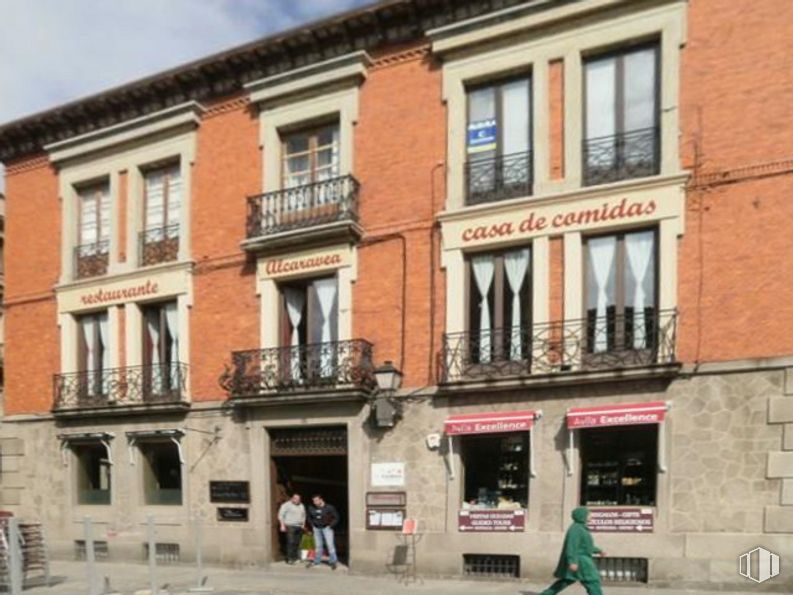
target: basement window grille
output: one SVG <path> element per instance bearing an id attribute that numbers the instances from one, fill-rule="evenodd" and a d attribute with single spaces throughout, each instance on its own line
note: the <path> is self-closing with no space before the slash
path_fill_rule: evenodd
<path id="1" fill-rule="evenodd" d="M 520 557 L 511 555 L 470 554 L 463 554 L 464 570 L 464 575 L 470 577 L 493 578 L 519 578 L 520 574 Z"/>
<path id="2" fill-rule="evenodd" d="M 176 543 L 155 543 L 155 558 L 157 563 L 159 564 L 180 563 L 180 546 Z M 148 560 L 149 552 L 149 544 L 144 542 L 143 547 L 144 561 Z"/>
<path id="3" fill-rule="evenodd" d="M 597 564 L 601 578 L 604 582 L 617 583 L 648 583 L 648 560 L 643 558 L 615 558 L 608 557 L 596 559 Z"/>
<path id="4" fill-rule="evenodd" d="M 94 556 L 96 560 L 108 559 L 109 556 L 108 541 L 94 541 Z M 84 540 L 75 540 L 74 545 L 74 552 L 75 560 L 82 561 L 86 560 L 87 556 L 86 544 Z"/>

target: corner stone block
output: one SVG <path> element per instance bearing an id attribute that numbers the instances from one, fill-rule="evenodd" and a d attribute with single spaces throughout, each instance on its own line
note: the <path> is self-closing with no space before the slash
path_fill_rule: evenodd
<path id="1" fill-rule="evenodd" d="M 779 506 L 768 506 L 765 510 L 765 531 L 768 533 L 793 533 L 793 507 Z"/>
<path id="2" fill-rule="evenodd" d="M 786 368 L 784 378 L 784 385 L 783 390 L 785 395 L 793 395 L 793 368 Z"/>
<path id="3" fill-rule="evenodd" d="M 786 506 L 793 506 L 793 479 L 782 479 L 781 505 Z"/>
<path id="4" fill-rule="evenodd" d="M 20 456 L 24 455 L 24 441 L 19 438 L 2 438 L 0 441 L 0 450 L 3 456 Z"/>
<path id="5" fill-rule="evenodd" d="M 793 450 L 793 424 L 786 424 L 784 427 L 783 450 Z"/>
<path id="6" fill-rule="evenodd" d="M 784 478 L 793 478 L 793 452 L 772 452 L 768 454 L 767 474 L 767 478 L 771 479 Z"/>
<path id="7" fill-rule="evenodd" d="M 793 399 L 788 397 L 771 397 L 769 400 L 769 423 L 793 423 Z"/>

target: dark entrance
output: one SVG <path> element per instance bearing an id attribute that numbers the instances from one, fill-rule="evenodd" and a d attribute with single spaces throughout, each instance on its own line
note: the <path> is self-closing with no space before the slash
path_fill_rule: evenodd
<path id="1" fill-rule="evenodd" d="M 276 520 L 278 508 L 294 492 L 300 493 L 307 508 L 314 494 L 322 494 L 326 502 L 335 506 L 340 514 L 340 521 L 335 532 L 335 542 L 340 561 L 347 563 L 349 556 L 349 515 L 347 473 L 347 433 L 345 427 L 314 427 L 294 429 L 270 429 L 271 452 L 270 469 L 272 490 L 271 499 L 273 507 L 272 518 Z M 273 559 L 285 559 L 285 537 L 279 532 L 278 522 L 273 522 Z"/>

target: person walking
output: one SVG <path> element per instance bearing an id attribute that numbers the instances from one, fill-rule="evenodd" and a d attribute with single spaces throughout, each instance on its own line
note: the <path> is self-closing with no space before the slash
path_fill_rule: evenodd
<path id="1" fill-rule="evenodd" d="M 280 531 L 286 535 L 286 550 L 287 564 L 294 564 L 300 559 L 299 549 L 306 519 L 306 510 L 302 503 L 300 494 L 295 493 L 279 507 L 278 518 L 280 525 Z"/>
<path id="2" fill-rule="evenodd" d="M 578 507 L 572 512 L 573 524 L 567 529 L 560 558 L 554 575 L 558 580 L 539 595 L 555 595 L 576 582 L 581 582 L 589 595 L 603 595 L 599 573 L 592 555 L 597 554 L 604 555 L 604 552 L 595 546 L 587 524 L 589 517 L 589 510 L 585 507 Z"/>
<path id="3" fill-rule="evenodd" d="M 327 549 L 330 567 L 335 571 L 338 562 L 334 538 L 334 529 L 339 521 L 339 515 L 335 507 L 325 502 L 321 494 L 313 495 L 312 502 L 308 510 L 308 518 L 313 531 L 315 546 L 315 554 L 314 561 L 307 564 L 308 568 L 320 565 L 322 561 L 323 545 Z"/>

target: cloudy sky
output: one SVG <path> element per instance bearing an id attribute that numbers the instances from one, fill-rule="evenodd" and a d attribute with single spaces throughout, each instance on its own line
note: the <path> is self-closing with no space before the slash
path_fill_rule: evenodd
<path id="1" fill-rule="evenodd" d="M 0 0 L 0 123 L 4 123 L 221 50 L 334 13 L 370 3 L 372 0 Z"/>

